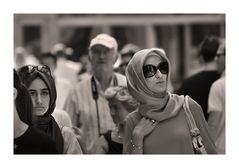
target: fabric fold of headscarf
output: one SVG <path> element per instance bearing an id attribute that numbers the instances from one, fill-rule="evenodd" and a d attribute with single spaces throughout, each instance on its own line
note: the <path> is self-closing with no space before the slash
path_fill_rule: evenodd
<path id="1" fill-rule="evenodd" d="M 57 150 L 59 153 L 63 153 L 63 147 L 64 143 L 61 131 L 58 125 L 52 115 L 48 115 L 50 116 L 37 116 L 36 119 L 34 126 L 35 127 L 40 130 L 46 133 L 51 136 L 51 138 L 55 141 Z"/>
<path id="2" fill-rule="evenodd" d="M 151 49 L 145 49 L 140 51 L 135 54 L 129 63 L 126 70 L 127 85 L 130 93 L 140 104 L 138 108 L 138 112 L 143 116 L 152 119 L 156 120 L 159 122 L 167 119 L 177 115 L 182 106 L 184 102 L 184 96 L 180 96 L 170 93 L 166 90 L 163 98 L 161 95 L 154 92 L 148 88 L 142 69 L 145 61 L 148 56 L 152 53 L 157 56 L 168 62 L 169 68 L 167 79 L 167 85 L 168 85 L 170 77 L 171 70 L 171 66 L 169 60 L 166 55 L 163 49 L 153 48 Z"/>

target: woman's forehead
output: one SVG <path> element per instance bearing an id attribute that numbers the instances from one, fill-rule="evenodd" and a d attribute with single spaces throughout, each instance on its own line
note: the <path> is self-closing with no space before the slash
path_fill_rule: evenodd
<path id="1" fill-rule="evenodd" d="M 156 65 L 160 62 L 164 61 L 163 57 L 155 53 L 151 53 L 149 54 L 148 54 L 144 62 L 144 66 L 146 64 L 153 64 L 154 65 L 155 64 Z"/>
<path id="2" fill-rule="evenodd" d="M 40 89 L 44 88 L 48 88 L 47 87 L 45 83 L 41 78 L 38 77 L 34 79 L 30 85 L 29 88 L 42 88 Z"/>

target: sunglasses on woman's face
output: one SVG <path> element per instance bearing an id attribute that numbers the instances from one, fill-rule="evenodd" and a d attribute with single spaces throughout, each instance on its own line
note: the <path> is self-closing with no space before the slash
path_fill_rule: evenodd
<path id="1" fill-rule="evenodd" d="M 26 74 L 26 72 L 30 74 L 31 73 L 35 72 L 36 71 L 48 74 L 49 75 L 51 75 L 51 72 L 49 67 L 45 65 L 40 65 L 36 66 L 30 65 L 28 65 L 24 67 L 21 71 L 23 72 L 23 70 Z"/>
<path id="2" fill-rule="evenodd" d="M 149 78 L 154 76 L 157 72 L 158 69 L 162 74 L 168 74 L 169 68 L 168 63 L 166 62 L 162 62 L 157 65 L 157 66 L 150 64 L 143 66 L 143 73 L 145 78 Z"/>

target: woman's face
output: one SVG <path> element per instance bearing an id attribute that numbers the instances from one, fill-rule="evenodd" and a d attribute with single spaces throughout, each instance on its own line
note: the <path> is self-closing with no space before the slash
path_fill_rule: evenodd
<path id="1" fill-rule="evenodd" d="M 36 78 L 31 84 L 28 89 L 31 96 L 32 101 L 33 105 L 33 111 L 34 115 L 40 116 L 45 114 L 47 111 L 49 107 L 50 98 L 49 91 L 46 85 L 41 78 Z"/>
<path id="2" fill-rule="evenodd" d="M 165 93 L 167 88 L 167 74 L 162 73 L 158 68 L 157 68 L 157 72 L 151 77 L 145 77 L 146 83 L 149 89 L 156 93 L 162 94 L 162 97 Z M 166 61 L 162 60 L 164 59 L 154 55 L 150 55 L 152 56 L 147 57 L 144 63 L 144 66 L 149 65 L 154 65 L 152 66 L 158 67 L 159 64 Z"/>

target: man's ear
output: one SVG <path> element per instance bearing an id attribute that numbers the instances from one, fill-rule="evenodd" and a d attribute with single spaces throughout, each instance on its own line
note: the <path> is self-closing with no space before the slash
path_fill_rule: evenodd
<path id="1" fill-rule="evenodd" d="M 90 50 L 88 50 L 88 58 L 91 63 L 92 59 L 92 55 L 90 54 L 92 54 Z"/>
<path id="2" fill-rule="evenodd" d="M 17 97 L 18 92 L 16 88 L 14 88 L 14 101 Z"/>

